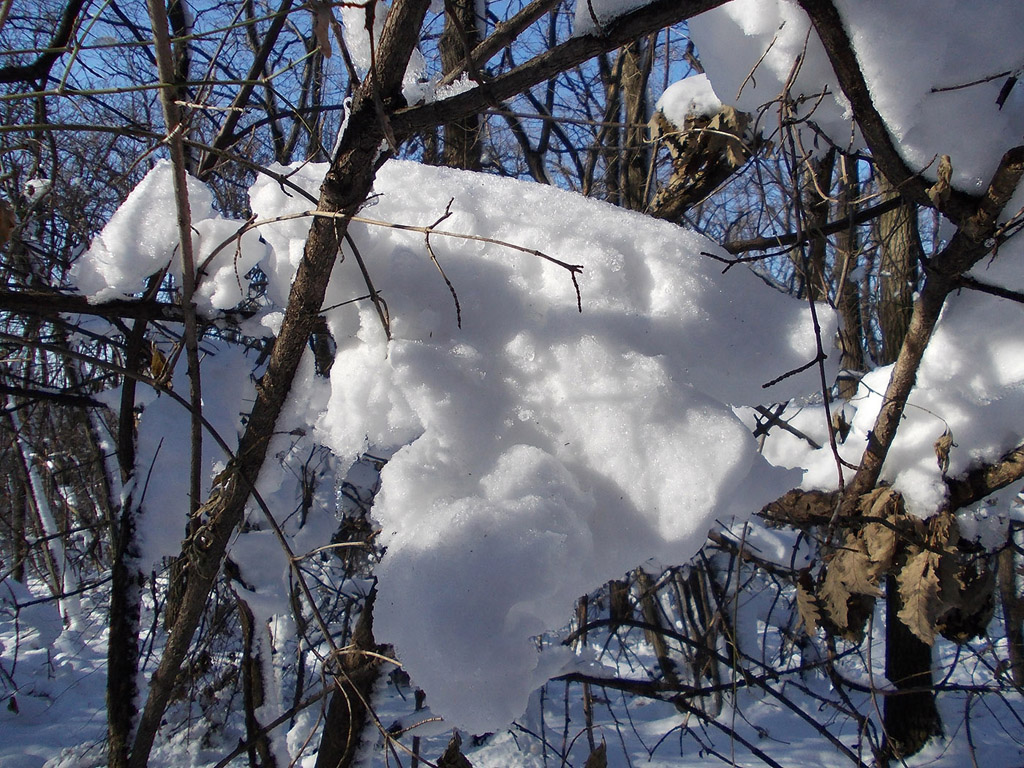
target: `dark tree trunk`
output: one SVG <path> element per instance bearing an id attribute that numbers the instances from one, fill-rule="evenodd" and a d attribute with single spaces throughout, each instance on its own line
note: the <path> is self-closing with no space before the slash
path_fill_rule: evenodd
<path id="1" fill-rule="evenodd" d="M 439 44 L 443 73 L 447 75 L 453 71 L 479 42 L 479 35 L 475 10 L 475 0 L 445 0 L 445 23 Z M 476 114 L 444 124 L 443 164 L 447 166 L 480 171 L 482 160 L 480 118 Z"/>
<path id="2" fill-rule="evenodd" d="M 999 553 L 998 568 L 998 579 L 1009 657 L 1011 677 L 1015 686 L 1024 687 L 1024 599 L 1018 586 L 1016 553 L 1013 540 L 1014 535 L 1011 528 L 1006 547 Z"/>
<path id="3" fill-rule="evenodd" d="M 906 204 L 881 216 L 878 223 L 879 242 L 881 254 L 880 273 L 880 292 L 877 311 L 879 328 L 882 344 L 880 364 L 887 364 L 895 361 L 907 332 L 913 310 L 914 294 L 917 288 L 917 266 L 922 254 L 918 229 L 916 205 Z M 883 178 L 881 186 L 886 197 L 890 198 L 897 194 Z"/>
<path id="4" fill-rule="evenodd" d="M 363 652 L 378 651 L 372 632 L 372 610 L 374 593 L 371 593 L 356 625 L 351 643 L 337 659 L 337 673 L 335 677 L 335 689 L 329 702 L 315 768 L 348 768 L 352 766 L 360 745 L 362 732 L 366 724 L 369 701 L 380 670 L 380 661 L 378 657 Z"/>
<path id="5" fill-rule="evenodd" d="M 243 660 L 241 665 L 248 755 L 251 768 L 278 768 L 268 737 L 256 715 L 256 710 L 263 705 L 265 698 L 263 668 L 261 656 L 270 650 L 263 647 L 257 636 L 258 629 L 255 624 L 252 612 L 242 596 L 237 596 L 237 606 L 241 625 L 243 645 Z"/>
<path id="6" fill-rule="evenodd" d="M 847 374 L 839 382 L 839 397 L 845 400 L 851 399 L 856 393 L 858 382 L 854 374 L 865 370 L 865 357 L 860 282 L 852 277 L 858 265 L 858 245 L 855 227 L 851 227 L 836 234 L 836 270 L 841 281 L 837 289 L 837 307 L 841 320 L 840 336 L 841 366 Z M 840 185 L 838 195 L 839 216 L 850 217 L 854 212 L 852 202 L 859 196 L 859 185 L 856 173 L 856 160 L 843 156 L 841 162 Z"/>
<path id="7" fill-rule="evenodd" d="M 885 738 L 883 745 L 883 755 L 886 760 L 910 756 L 919 751 L 929 739 L 942 734 L 941 718 L 936 706 L 933 688 L 931 647 L 919 639 L 897 616 L 903 606 L 895 576 L 888 575 L 886 585 L 886 676 L 897 692 L 886 695 L 884 703 L 883 722 Z"/>

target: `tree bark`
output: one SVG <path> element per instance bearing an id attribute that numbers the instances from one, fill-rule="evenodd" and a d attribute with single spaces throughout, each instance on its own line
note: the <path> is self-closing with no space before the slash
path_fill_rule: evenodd
<path id="1" fill-rule="evenodd" d="M 837 266 L 836 270 L 841 281 L 837 288 L 837 307 L 841 321 L 840 333 L 841 367 L 845 373 L 839 384 L 839 397 L 848 401 L 855 395 L 858 384 L 855 373 L 865 371 L 865 359 L 863 321 L 861 310 L 861 282 L 852 278 L 858 264 L 858 247 L 856 230 L 852 223 L 853 211 L 852 201 L 859 195 L 859 184 L 856 173 L 856 161 L 843 155 L 840 159 L 838 218 L 850 220 L 850 226 L 836 233 L 835 241 Z"/>
<path id="2" fill-rule="evenodd" d="M 379 657 L 365 652 L 379 652 L 372 633 L 372 613 L 374 596 L 371 592 L 356 625 L 350 645 L 336 658 L 335 689 L 329 702 L 315 768 L 348 768 L 352 766 L 357 755 L 369 711 L 368 706 L 381 664 Z"/>
<path id="3" fill-rule="evenodd" d="M 1017 571 L 1017 560 L 1014 542 L 1014 533 L 1011 527 L 1006 545 L 998 555 L 998 580 L 1008 651 L 1011 678 L 1015 686 L 1024 688 L 1024 599 L 1018 586 Z"/>
<path id="4" fill-rule="evenodd" d="M 475 9 L 475 0 L 445 0 L 445 24 L 439 43 L 443 75 L 452 75 L 465 59 L 469 59 L 471 52 L 479 42 L 479 33 Z M 482 152 L 480 119 L 478 114 L 471 114 L 444 124 L 443 165 L 477 171 L 481 168 Z M 475 62 L 469 61 L 470 66 L 476 68 Z"/>
<path id="5" fill-rule="evenodd" d="M 347 230 L 348 218 L 356 213 L 369 194 L 381 157 L 379 149 L 390 133 L 387 115 L 401 100 L 400 90 L 403 76 L 430 0 L 399 0 L 391 7 L 381 37 L 374 69 L 359 88 L 354 99 L 348 127 L 321 188 L 318 210 L 335 216 L 315 216 L 289 297 L 284 319 L 265 373 L 257 386 L 256 399 L 236 453 L 225 476 L 198 513 L 202 523 L 195 536 L 185 543 L 183 554 L 189 558 L 189 577 L 178 619 L 169 636 L 159 664 L 151 679 L 149 694 L 137 730 L 130 760 L 131 768 L 145 767 L 181 664 L 186 655 L 233 533 L 241 519 L 310 336 L 314 330 L 341 240 Z"/>
<path id="6" fill-rule="evenodd" d="M 918 229 L 917 205 L 905 202 L 895 210 L 884 214 L 878 220 L 878 236 L 881 255 L 877 313 L 881 342 L 881 358 L 878 362 L 884 365 L 895 361 L 910 325 L 918 275 L 917 266 L 923 256 Z M 897 191 L 882 177 L 881 184 L 884 199 L 890 199 L 898 196 Z"/>
<path id="7" fill-rule="evenodd" d="M 929 739 L 942 734 L 941 720 L 935 701 L 933 688 L 931 647 L 919 639 L 897 616 L 903 606 L 895 575 L 889 574 L 886 580 L 886 675 L 897 692 L 885 695 L 883 717 L 885 738 L 882 751 L 885 758 L 898 759 L 912 755 L 919 751 Z"/>

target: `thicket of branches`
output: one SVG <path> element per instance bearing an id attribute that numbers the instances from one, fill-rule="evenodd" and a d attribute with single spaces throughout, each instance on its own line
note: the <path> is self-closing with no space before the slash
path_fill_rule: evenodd
<path id="1" fill-rule="evenodd" d="M 865 370 L 895 362 L 883 409 L 853 479 L 835 493 L 793 492 L 760 512 L 752 526 L 779 526 L 814 555 L 809 567 L 769 561 L 728 531 L 713 532 L 699 558 L 655 575 L 639 569 L 580 601 L 567 645 L 599 636 L 607 649 L 650 646 L 657 662 L 643 677 L 618 680 L 573 675 L 558 682 L 584 703 L 589 753 L 601 750 L 591 728 L 596 692 L 614 690 L 667 701 L 707 728 L 729 729 L 718 716 L 743 687 L 761 690 L 808 721 L 855 765 L 897 761 L 943 730 L 935 698 L 953 686 L 932 645 L 951 641 L 995 671 L 972 695 L 1002 697 L 1024 686 L 1024 605 L 1019 592 L 1020 536 L 1015 526 L 995 551 L 959 540 L 950 521 L 954 513 L 1024 476 L 1024 446 L 949 483 L 949 503 L 926 522 L 906 515 L 899 496 L 878 482 L 924 351 L 948 295 L 974 286 L 965 274 L 1010 233 L 996 224 L 1024 169 L 1024 147 L 1009 150 L 982 197 L 936 187 L 906 165 L 876 110 L 831 0 L 801 0 L 832 62 L 870 152 L 855 154 L 836 147 L 812 156 L 793 138 L 799 119 L 771 126 L 731 109 L 681 129 L 653 112 L 653 99 L 669 82 L 701 69 L 684 22 L 719 1 L 656 0 L 604 27 L 602 36 L 568 37 L 573 9 L 559 0 L 489 5 L 453 0 L 431 11 L 429 0 L 394 0 L 366 73 L 353 62 L 340 26 L 342 3 L 285 0 L 5 1 L 0 3 L 0 185 L 2 189 L 0 314 L 3 367 L 1 578 L 44 586 L 53 599 L 109 594 L 108 765 L 146 766 L 157 735 L 175 704 L 193 695 L 209 722 L 224 722 L 234 701 L 245 711 L 246 741 L 235 753 L 253 765 L 276 765 L 269 734 L 282 723 L 259 722 L 263 660 L 271 650 L 225 554 L 251 494 L 302 355 L 311 347 L 321 373 L 330 370 L 333 343 L 317 314 L 348 223 L 368 197 L 381 153 L 561 186 L 702 231 L 779 289 L 833 305 L 842 319 L 842 376 L 821 392 L 837 413 Z M 248 219 L 247 187 L 275 163 L 330 162 L 316 208 L 339 216 L 314 218 L 277 339 L 246 339 L 238 324 L 263 302 L 258 278 L 245 301 L 219 318 L 199 317 L 191 300 L 195 279 L 156 274 L 135 300 L 91 304 L 69 288 L 69 267 L 158 157 L 210 184 L 221 213 Z M 294 560 L 294 601 L 299 647 L 274 650 L 289 666 L 292 716 L 304 707 L 324 707 L 317 765 L 351 765 L 363 729 L 381 727 L 372 714 L 374 681 L 392 671 L 375 640 L 367 598 L 337 591 L 352 576 L 370 576 L 376 556 L 371 515 L 373 482 L 323 487 L 332 456 L 311 449 L 295 470 L 305 492 L 298 509 L 268 510 L 272 518 L 307 513 L 315 502 L 336 506 L 339 524 L 332 556 Z M 140 393 L 150 387 L 180 399 L 191 410 L 194 460 L 189 518 L 171 522 L 185 538 L 182 554 L 159 573 L 141 573 L 135 559 L 135 521 L 142 499 L 134 436 Z M 252 348 L 262 378 L 229 467 L 204 499 L 197 467 L 203 440 L 201 346 L 208 338 Z M 408 105 L 400 91 L 407 61 L 417 45 L 442 84 L 467 75 L 480 85 L 449 98 Z M 853 701 L 865 686 L 844 676 L 844 665 L 883 652 L 889 687 L 879 687 L 879 711 Z M 788 428 L 785 404 L 765 403 L 758 416 L 757 435 Z M 187 364 L 192 391 L 169 392 L 166 372 L 181 357 Z M 852 751 L 832 734 L 835 721 L 857 722 L 862 748 Z M 820 712 L 803 712 L 786 694 L 785 685 L 822 699 Z M 757 593 L 773 606 L 769 619 L 748 614 L 741 596 Z M 885 630 L 867 625 L 876 601 L 885 601 Z M 368 25 L 386 9 L 372 3 L 355 8 Z M 183 261 L 191 264 L 188 218 L 181 216 Z M 743 742 L 766 765 L 780 764 L 764 747 Z M 955 237 L 938 240 L 938 217 L 954 224 Z M 15 708 L 18 693 L 4 677 L 4 698 Z M 804 680 L 814 675 L 828 683 L 828 695 Z M 829 437 L 843 441 L 843 424 L 837 418 Z M 321 657 L 321 669 L 306 665 L 310 649 Z M 795 94 L 778 94 L 784 113 Z M 136 690 L 140 668 L 151 683 Z"/>

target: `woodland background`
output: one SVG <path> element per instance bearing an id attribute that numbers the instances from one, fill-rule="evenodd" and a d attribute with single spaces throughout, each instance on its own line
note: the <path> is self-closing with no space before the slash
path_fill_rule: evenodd
<path id="1" fill-rule="evenodd" d="M 928 517 L 911 514 L 881 473 L 947 297 L 972 290 L 1018 305 L 1024 297 L 1013 286 L 984 284 L 969 271 L 1010 244 L 1021 219 L 1011 202 L 1024 168 L 1024 146 L 1010 146 L 984 188 L 969 193 L 952 185 L 948 156 L 913 167 L 877 110 L 840 12 L 831 0 L 800 0 L 846 98 L 860 142 L 844 145 L 820 130 L 806 104 L 821 96 L 784 89 L 758 113 L 728 106 L 675 123 L 654 106 L 671 83 L 704 71 L 686 21 L 722 2 L 659 0 L 633 8 L 610 5 L 595 34 L 571 36 L 580 11 L 562 0 L 491 2 L 396 0 L 392 5 L 283 0 L 105 0 L 2 0 L 0 8 L 1 390 L 0 587 L 3 721 L 26 765 L 248 765 L 465 764 L 627 765 L 670 739 L 678 756 L 744 765 L 793 765 L 783 733 L 790 727 L 820 765 L 960 764 L 988 741 L 1023 765 L 1024 634 L 1019 503 L 1004 502 L 983 536 L 961 535 L 962 513 L 1022 484 L 1024 439 L 1000 457 L 945 476 L 946 498 Z M 252 527 L 253 487 L 283 413 L 304 355 L 329 377 L 338 345 L 321 311 L 333 265 L 388 156 L 550 185 L 697 231 L 725 248 L 724 269 L 752 269 L 771 290 L 829 307 L 839 319 L 839 339 L 820 339 L 839 371 L 804 403 L 764 401 L 745 414 L 758 441 L 782 432 L 836 455 L 850 428 L 845 410 L 864 374 L 894 364 L 866 449 L 836 488 L 792 490 L 742 522 L 720 521 L 690 562 L 638 566 L 584 596 L 547 639 L 611 664 L 617 673 L 566 672 L 535 694 L 529 715 L 498 735 L 458 733 L 429 717 L 430 692 L 417 689 L 372 632 L 373 573 L 383 553 L 372 511 L 385 456 L 366 454 L 355 466 L 309 439 L 289 454 L 291 506 L 267 511 L 293 524 L 326 507 L 337 525 L 314 556 L 292 553 L 292 630 L 273 639 L 229 550 L 236 532 Z M 244 223 L 253 216 L 247 191 L 260 176 L 289 186 L 280 165 L 326 163 L 301 260 L 285 302 L 269 295 L 259 266 L 244 275 L 244 295 L 231 309 L 198 312 L 185 173 L 209 185 L 216 213 Z M 158 269 L 134 296 L 95 301 L 75 289 L 71 269 L 158 159 L 169 160 L 176 181 L 179 273 Z M 139 432 L 154 391 L 178 402 L 190 487 L 187 513 L 169 524 L 183 549 L 155 572 L 140 565 L 137 532 L 147 468 L 137 461 Z M 204 410 L 204 346 L 246 350 L 259 385 L 222 474 L 203 476 Z M 94 714 L 79 743 L 45 743 L 62 695 L 45 680 L 65 680 L 52 650 L 72 641 L 96 666 L 67 680 Z M 366 282 L 357 291 L 387 329 L 391 318 L 374 281 L 374 259 L 353 252 Z M 1014 70 L 994 70 L 985 81 L 1001 108 L 1017 109 Z M 254 335 L 248 322 L 272 305 L 284 312 L 274 335 Z M 777 704 L 773 735 L 743 712 L 762 698 Z M 947 431 L 929 448 L 944 476 L 957 436 Z M 634 715 L 663 731 L 639 747 Z M 412 56 L 422 57 L 422 78 L 402 84 Z M 813 411 L 821 432 L 809 435 L 801 419 Z M 360 32 L 380 28 L 372 47 Z"/>

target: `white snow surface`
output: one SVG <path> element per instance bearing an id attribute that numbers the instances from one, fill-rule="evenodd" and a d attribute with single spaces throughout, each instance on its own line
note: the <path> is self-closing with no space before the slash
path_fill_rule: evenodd
<path id="1" fill-rule="evenodd" d="M 706 74 L 697 74 L 676 82 L 669 86 L 656 103 L 656 110 L 660 110 L 670 122 L 681 128 L 685 126 L 688 118 L 713 115 L 722 108 L 722 103 L 713 88 Z"/>
<path id="2" fill-rule="evenodd" d="M 582 314 L 569 270 L 537 255 L 492 243 L 433 234 L 429 246 L 457 293 L 459 310 L 420 233 L 355 222 L 350 231 L 390 312 L 392 337 L 389 343 L 370 301 L 359 268 L 350 252 L 336 267 L 325 302 L 325 315 L 339 349 L 329 382 L 315 376 L 307 359 L 258 486 L 283 517 L 297 502 L 288 496 L 287 468 L 304 432 L 329 446 L 344 464 L 368 450 L 392 457 L 382 475 L 383 492 L 375 509 L 388 552 L 380 568 L 375 630 L 382 641 L 392 642 L 411 675 L 430 692 L 432 707 L 454 723 L 477 732 L 502 726 L 524 711 L 530 693 L 567 660 L 555 652 L 539 657 L 531 637 L 562 624 L 576 597 L 650 558 L 679 563 L 697 552 L 715 518 L 748 514 L 799 482 L 799 473 L 769 466 L 732 407 L 813 394 L 819 373 L 813 368 L 765 390 L 761 385 L 814 359 L 817 345 L 807 305 L 772 290 L 745 268 L 722 273 L 721 263 L 701 254 L 716 246 L 675 226 L 549 187 L 393 160 L 380 171 L 368 217 L 401 224 L 429 225 L 451 210 L 438 229 L 513 243 L 583 267 L 579 280 Z M 138 290 L 148 273 L 168 264 L 176 237 L 168 165 L 159 163 L 134 192 L 78 266 L 79 285 L 93 300 Z M 138 486 L 146 489 L 141 537 L 144 568 L 177 551 L 187 512 L 186 419 L 180 405 L 165 396 L 149 398 L 141 419 Z M 222 250 L 244 265 L 259 263 L 269 278 L 268 298 L 283 306 L 307 235 L 308 217 L 261 225 L 262 244 L 251 233 Z M 205 368 L 204 407 L 228 442 L 253 393 L 244 358 L 210 342 Z M 267 571 L 271 555 L 256 531 L 240 536 L 233 557 L 256 592 L 249 597 L 266 616 L 287 612 L 287 560 L 278 557 L 278 577 Z M 251 189 L 252 211 L 264 221 L 311 208 L 310 202 L 267 178 Z M 212 213 L 207 190 L 192 179 L 193 225 L 232 234 L 239 226 Z M 235 269 L 217 269 L 201 284 L 210 297 L 239 295 Z M 317 191 L 327 166 L 309 165 L 282 170 L 311 192 Z M 210 440 L 203 465 L 211 478 L 228 458 Z M 272 310 L 249 325 L 261 335 L 281 320 Z M 835 319 L 822 308 L 824 340 L 833 337 Z"/>
<path id="3" fill-rule="evenodd" d="M 993 462 L 1020 443 L 1024 428 L 1024 314 L 1016 301 L 966 289 L 950 297 L 926 351 L 895 441 L 886 458 L 881 478 L 903 494 L 908 510 L 924 518 L 935 513 L 948 494 L 933 444 L 948 430 L 953 440 L 946 475 L 957 477 L 983 462 Z M 813 451 L 805 441 L 785 431 L 773 431 L 765 446 L 765 456 L 774 464 L 804 468 L 804 488 L 836 488 L 837 469 L 818 410 L 786 414 L 791 423 L 826 446 Z M 856 466 L 865 448 L 893 370 L 887 365 L 864 375 L 857 394 L 846 408 L 852 431 L 838 451 L 842 457 Z M 976 266 L 971 275 L 982 282 L 1020 292 L 1024 289 L 1024 245 L 1018 238 L 1000 250 L 999 256 Z M 1003 513 L 1011 509 L 1022 484 L 1014 483 L 997 496 Z"/>
<path id="4" fill-rule="evenodd" d="M 422 234 L 356 223 L 351 231 L 391 314 L 390 343 L 369 301 L 331 309 L 326 316 L 339 347 L 326 411 L 308 414 L 322 440 L 341 456 L 354 459 L 364 450 L 393 455 L 382 475 L 383 491 L 375 509 L 388 552 L 380 568 L 374 628 L 381 640 L 391 642 L 414 679 L 430 691 L 433 710 L 470 731 L 493 729 L 522 713 L 530 692 L 556 671 L 561 658 L 539 658 L 530 637 L 561 624 L 577 595 L 651 557 L 680 562 L 696 552 L 717 515 L 747 514 L 794 484 L 799 476 L 772 468 L 757 455 L 754 441 L 730 406 L 814 392 L 816 371 L 787 379 L 766 395 L 760 385 L 814 358 L 815 340 L 806 305 L 776 293 L 744 269 L 721 275 L 721 264 L 699 254 L 714 245 L 676 227 L 548 187 L 405 162 L 389 162 L 378 175 L 376 204 L 365 215 L 395 223 L 427 225 L 441 217 L 450 199 L 452 214 L 440 228 L 515 243 L 585 267 L 580 279 L 582 315 L 568 271 L 539 257 L 497 245 L 433 235 L 430 246 L 458 294 L 462 325 L 459 329 L 454 299 L 426 250 Z M 307 234 L 300 219 L 260 228 L 276 255 L 278 291 Z M 354 257 L 337 266 L 325 303 L 330 307 L 366 292 Z M 302 205 L 273 182 L 258 182 L 252 193 L 253 210 L 263 219 Z M 326 168 L 307 165 L 291 178 L 315 190 Z M 835 323 L 825 311 L 827 339 Z"/>
<path id="5" fill-rule="evenodd" d="M 575 597 L 645 560 L 684 561 L 698 549 L 714 519 L 753 511 L 800 481 L 807 487 L 837 487 L 833 455 L 776 429 L 760 454 L 738 414 L 758 403 L 794 400 L 794 425 L 825 444 L 821 408 L 800 405 L 818 386 L 815 368 L 763 390 L 765 383 L 814 359 L 816 346 L 807 306 L 773 292 L 745 269 L 728 270 L 702 254 L 715 246 L 675 227 L 548 187 L 393 161 L 381 170 L 368 216 L 397 224 L 430 225 L 452 210 L 439 229 L 514 243 L 581 266 L 582 315 L 569 272 L 544 258 L 496 244 L 432 234 L 429 243 L 459 299 L 457 305 L 421 234 L 356 222 L 350 230 L 390 313 L 392 338 L 389 342 L 369 301 L 349 302 L 368 292 L 351 252 L 335 269 L 324 306 L 339 351 L 329 383 L 315 378 L 307 360 L 275 450 L 259 482 L 270 500 L 287 507 L 286 463 L 299 442 L 285 437 L 293 428 L 327 444 L 344 465 L 368 449 L 390 457 L 375 513 L 388 551 L 379 571 L 376 627 L 447 720 L 475 732 L 500 727 L 524 711 L 529 693 L 566 661 L 559 653 L 537 654 L 532 637 L 563 622 Z M 924 169 L 937 153 L 951 154 L 956 184 L 976 191 L 1024 130 L 1024 89 L 1014 89 L 1001 111 L 994 103 L 1003 78 L 945 93 L 931 90 L 1015 69 L 1022 63 L 1014 35 L 1024 26 L 1024 5 L 999 1 L 964 12 L 962 3 L 840 4 L 874 97 L 908 162 Z M 947 427 L 953 437 L 950 473 L 996 458 L 1024 435 L 1024 330 L 1018 304 L 968 292 L 952 297 L 924 361 L 908 412 L 883 471 L 916 514 L 929 515 L 943 499 L 944 485 L 932 445 Z M 753 111 L 776 96 L 804 50 L 793 93 L 826 96 L 806 102 L 814 121 L 841 143 L 851 142 L 851 120 L 821 48 L 795 3 L 733 1 L 690 25 L 716 92 L 728 102 L 743 84 L 736 106 Z M 180 270 L 170 166 L 161 162 L 141 183 L 74 268 L 76 284 L 93 301 L 135 295 L 156 270 Z M 268 298 L 283 307 L 309 229 L 306 217 L 271 223 L 235 241 L 238 224 L 219 217 L 203 184 L 188 180 L 198 262 L 216 252 L 200 281 L 197 300 L 203 313 L 233 306 L 244 293 L 246 272 L 258 262 L 269 279 Z M 184 522 L 186 473 L 169 465 L 148 475 L 161 512 L 144 517 L 144 560 L 153 563 L 175 551 Z M 236 558 L 262 598 L 262 615 L 285 612 L 285 577 L 266 573 L 269 546 L 242 536 Z M 860 395 L 846 408 L 853 428 L 840 453 L 857 463 L 890 375 L 883 368 L 864 377 Z M 251 189 L 252 209 L 262 220 L 307 210 L 312 204 L 265 179 Z M 984 280 L 1022 289 L 1019 248 L 1011 242 L 996 261 L 977 270 Z M 248 383 L 207 394 L 229 433 L 250 394 Z M 140 437 L 140 472 L 175 460 L 182 447 Z M 163 398 L 149 402 L 142 427 L 164 437 L 177 406 Z M 694 80 L 666 99 L 689 110 L 711 103 L 702 82 Z M 309 165 L 284 170 L 315 195 L 326 167 Z M 249 324 L 260 335 L 279 327 L 274 307 Z M 609 18 L 634 6 L 610 1 L 592 7 Z M 821 309 L 826 344 L 836 329 L 832 315 Z"/>
<path id="6" fill-rule="evenodd" d="M 573 34 L 579 36 L 590 34 L 601 34 L 601 28 L 619 16 L 648 4 L 651 0 L 577 0 L 574 19 Z"/>
<path id="7" fill-rule="evenodd" d="M 1024 63 L 1019 37 L 1024 24 L 1024 5 L 1016 0 L 993 0 L 981 4 L 955 0 L 909 0 L 886 3 L 838 0 L 836 4 L 851 38 L 875 104 L 908 165 L 934 178 L 936 155 L 951 155 L 954 186 L 977 194 L 987 185 L 1002 154 L 1024 135 L 1024 88 L 1014 87 L 1002 109 L 995 103 L 1007 73 L 1019 70 Z M 791 0 L 735 0 L 689 21 L 689 28 L 704 67 L 724 102 L 755 113 L 782 93 L 785 81 L 799 68 L 791 90 L 793 97 L 809 97 L 799 110 L 842 146 L 860 147 L 848 106 L 821 45 L 802 10 Z M 761 121 L 764 126 L 776 125 L 777 118 L 769 114 Z"/>
<path id="8" fill-rule="evenodd" d="M 126 298 L 145 290 L 147 277 L 166 267 L 171 275 L 181 277 L 181 263 L 172 166 L 169 160 L 159 160 L 118 209 L 86 252 L 72 265 L 71 282 L 94 303 Z M 248 232 L 237 242 L 236 233 L 242 223 L 223 218 L 213 210 L 213 195 L 206 185 L 189 175 L 187 188 L 192 221 L 194 262 L 203 268 L 197 278 L 195 301 L 199 312 L 207 313 L 236 306 L 246 294 L 248 286 L 247 273 L 265 254 L 256 232 Z"/>

